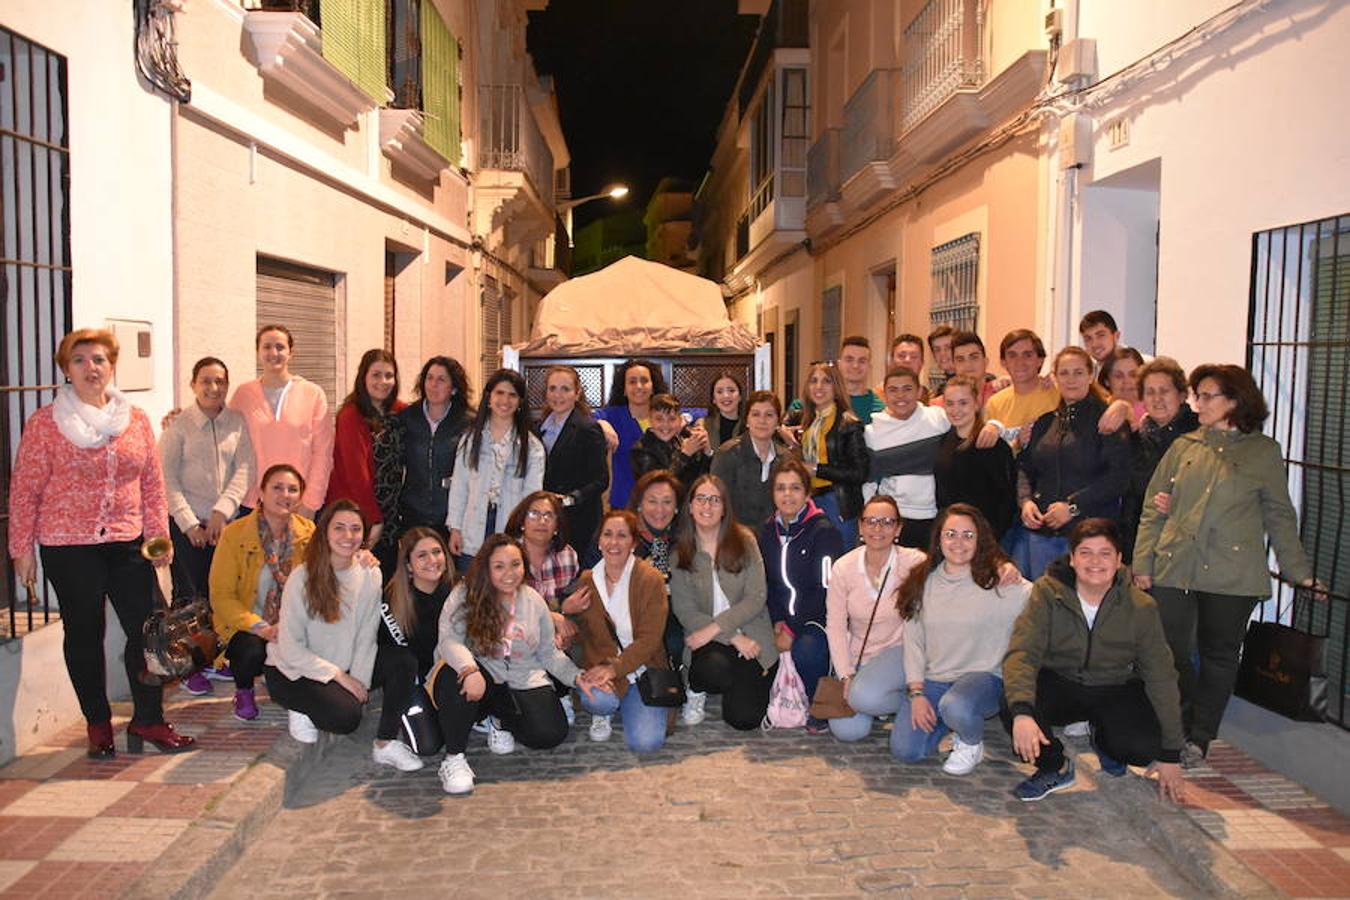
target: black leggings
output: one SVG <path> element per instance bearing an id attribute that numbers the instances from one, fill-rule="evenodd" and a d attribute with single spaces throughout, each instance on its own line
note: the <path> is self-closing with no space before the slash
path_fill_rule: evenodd
<path id="1" fill-rule="evenodd" d="M 63 650 L 67 670 L 83 714 L 89 724 L 100 725 L 112 720 L 107 693 L 104 642 L 106 620 L 105 601 L 110 601 L 126 637 L 124 662 L 134 706 L 132 722 L 141 726 L 163 722 L 162 685 L 141 683 L 140 677 L 145 669 L 142 629 L 153 608 L 154 578 L 151 565 L 140 555 L 141 539 L 100 544 L 40 547 L 43 571 L 57 594 L 64 629 Z"/>
<path id="2" fill-rule="evenodd" d="M 1041 669 L 1038 673 L 1034 719 L 1051 744 L 1042 748 L 1036 763 L 1037 770 L 1058 772 L 1064 765 L 1064 744 L 1053 734 L 1053 727 L 1085 720 L 1092 726 L 1095 745 L 1107 756 L 1130 765 L 1145 766 L 1159 759 L 1161 751 L 1161 732 L 1158 718 L 1140 680 L 1134 680 L 1121 685 L 1084 686 L 1047 669 Z M 1011 733 L 1012 717 L 1005 701 L 1001 703 L 1000 713 L 1006 729 Z"/>
<path id="3" fill-rule="evenodd" d="M 420 673 L 418 660 L 414 651 L 407 647 L 391 644 L 381 644 L 377 647 L 372 686 L 383 688 L 383 698 L 376 738 L 380 740 L 391 740 L 400 736 L 400 718 L 410 704 L 413 688 L 417 684 Z"/>
<path id="4" fill-rule="evenodd" d="M 264 666 L 264 675 L 271 699 L 284 708 L 307 716 L 319 730 L 335 734 L 350 734 L 359 727 L 364 705 L 336 681 L 321 682 L 306 678 L 291 680 L 272 665 Z"/>
<path id="5" fill-rule="evenodd" d="M 235 681 L 236 689 L 243 690 L 252 690 L 256 679 L 262 674 L 266 656 L 266 641 L 256 634 L 241 631 L 234 634 L 227 645 L 225 654 Z"/>
<path id="6" fill-rule="evenodd" d="M 170 535 L 174 548 L 174 560 L 172 566 L 172 577 L 175 599 L 199 596 L 209 596 L 209 573 L 215 549 L 215 545 L 207 544 L 200 548 L 194 546 L 172 518 L 170 518 Z"/>
<path id="7" fill-rule="evenodd" d="M 776 665 L 766 672 L 757 659 L 743 659 L 733 647 L 715 640 L 692 652 L 689 676 L 689 686 L 691 690 L 722 695 L 722 713 L 724 722 L 738 730 L 751 730 L 761 727 L 767 708 Z"/>
<path id="8" fill-rule="evenodd" d="M 487 688 L 479 701 L 469 701 L 461 694 L 457 671 L 448 665 L 443 665 L 433 673 L 432 696 L 438 711 L 447 754 L 464 753 L 473 724 L 490 715 L 497 717 L 505 730 L 510 731 L 519 742 L 532 749 L 551 749 L 565 741 L 568 731 L 568 723 L 554 684 L 526 690 L 516 690 L 495 682 L 485 669 L 479 667 Z"/>

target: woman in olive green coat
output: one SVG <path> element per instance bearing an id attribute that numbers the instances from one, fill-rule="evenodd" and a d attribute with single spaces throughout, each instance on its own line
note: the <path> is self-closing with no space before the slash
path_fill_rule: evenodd
<path id="1" fill-rule="evenodd" d="M 1201 428 L 1177 438 L 1159 463 L 1144 496 L 1171 495 L 1165 511 L 1148 502 L 1142 511 L 1134 558 L 1135 583 L 1155 597 L 1179 677 L 1187 741 L 1182 758 L 1187 768 L 1199 765 L 1216 734 L 1237 676 L 1239 652 L 1255 604 L 1272 593 L 1265 546 L 1268 536 L 1285 580 L 1313 587 L 1313 568 L 1299 540 L 1297 517 L 1289 496 L 1280 445 L 1260 431 L 1269 410 L 1249 372 L 1234 365 L 1201 365 L 1189 376 Z M 1192 664 L 1198 649 L 1199 668 Z"/>

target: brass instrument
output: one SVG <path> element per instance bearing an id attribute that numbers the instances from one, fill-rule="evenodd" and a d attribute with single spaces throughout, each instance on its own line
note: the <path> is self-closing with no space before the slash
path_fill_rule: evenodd
<path id="1" fill-rule="evenodd" d="M 167 535 L 148 539 L 143 543 L 140 552 L 143 558 L 153 563 L 171 554 L 173 547 L 171 539 Z"/>

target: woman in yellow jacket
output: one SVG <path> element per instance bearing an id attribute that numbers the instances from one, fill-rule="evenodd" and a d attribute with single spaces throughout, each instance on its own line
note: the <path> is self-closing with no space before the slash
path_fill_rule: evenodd
<path id="1" fill-rule="evenodd" d="M 269 467 L 263 475 L 258 508 L 226 526 L 220 536 L 210 570 L 210 595 L 216 631 L 222 640 L 235 683 L 234 716 L 243 722 L 258 718 L 253 684 L 264 668 L 267 644 L 277 639 L 280 602 L 285 583 L 293 568 L 303 562 L 306 547 L 315 529 L 314 523 L 298 513 L 305 487 L 305 479 L 293 465 L 282 463 Z"/>

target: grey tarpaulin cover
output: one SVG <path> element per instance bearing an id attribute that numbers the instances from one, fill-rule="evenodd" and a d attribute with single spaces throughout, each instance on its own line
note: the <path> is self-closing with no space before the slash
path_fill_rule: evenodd
<path id="1" fill-rule="evenodd" d="M 513 349 L 527 355 L 631 356 L 646 353 L 658 354 L 706 348 L 752 353 L 759 341 L 743 324 L 730 322 L 721 289 L 717 283 L 658 263 L 627 256 L 594 273 L 566 281 L 549 292 L 541 301 L 530 341 Z"/>

